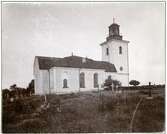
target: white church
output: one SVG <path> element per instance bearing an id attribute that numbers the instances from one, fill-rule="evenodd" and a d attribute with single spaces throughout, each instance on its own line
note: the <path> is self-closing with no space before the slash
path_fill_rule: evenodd
<path id="1" fill-rule="evenodd" d="M 100 44 L 102 52 L 102 61 L 98 61 L 91 59 L 83 57 L 71 55 L 63 58 L 51 57 L 36 56 L 34 62 L 33 70 L 34 70 L 35 93 L 36 94 L 52 94 L 50 93 L 62 94 L 75 92 L 84 91 L 102 90 L 105 81 L 109 76 L 112 80 L 116 80 L 120 82 L 122 86 L 128 86 L 129 82 L 129 73 L 128 50 L 128 45 L 129 41 L 123 40 L 123 38 L 120 34 L 119 29 L 119 25 L 113 22 L 109 27 L 109 34 L 105 42 Z"/>

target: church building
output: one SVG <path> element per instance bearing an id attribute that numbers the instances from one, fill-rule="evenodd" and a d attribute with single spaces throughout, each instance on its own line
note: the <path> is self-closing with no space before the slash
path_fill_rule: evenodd
<path id="1" fill-rule="evenodd" d="M 36 94 L 48 94 L 52 93 L 61 94 L 84 91 L 102 90 L 105 80 L 110 77 L 112 80 L 116 80 L 120 82 L 122 86 L 128 86 L 129 82 L 129 73 L 128 50 L 128 45 L 129 41 L 123 40 L 123 38 L 120 34 L 119 28 L 120 26 L 114 22 L 109 27 L 109 34 L 106 41 L 100 44 L 102 52 L 102 61 L 97 61 L 89 58 L 72 55 L 63 58 L 51 57 L 36 56 L 34 62 L 33 70 L 34 70 L 35 93 Z"/>

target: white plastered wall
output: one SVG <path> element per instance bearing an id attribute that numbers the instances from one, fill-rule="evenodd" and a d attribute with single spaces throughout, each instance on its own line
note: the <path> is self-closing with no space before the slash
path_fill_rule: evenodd
<path id="1" fill-rule="evenodd" d="M 106 70 L 100 69 L 80 69 L 80 73 L 82 73 L 82 71 L 85 75 L 85 88 L 80 88 L 80 91 L 96 90 L 98 90 L 98 88 L 94 88 L 94 74 L 97 73 L 98 75 L 98 81 L 99 89 L 101 89 L 101 85 L 103 84 L 105 76 L 105 72 L 104 71 Z"/>
<path id="2" fill-rule="evenodd" d="M 128 58 L 128 43 L 129 43 L 128 41 L 118 40 L 113 40 L 109 41 L 103 44 L 102 47 L 102 61 L 106 61 L 111 63 L 115 65 L 116 68 L 118 73 L 129 73 Z M 120 45 L 122 48 L 122 54 L 119 54 L 119 49 Z M 109 55 L 106 55 L 106 48 L 110 49 L 109 50 Z M 120 67 L 123 67 L 123 69 L 121 72 Z"/>
<path id="3" fill-rule="evenodd" d="M 68 93 L 74 92 L 85 91 L 98 90 L 98 88 L 94 88 L 94 73 L 97 73 L 98 75 L 98 82 L 100 86 L 100 89 L 104 81 L 105 75 L 105 73 L 103 69 L 85 69 L 75 68 L 59 67 L 56 67 L 52 68 L 52 71 L 49 71 L 53 73 L 53 77 L 50 73 L 50 85 L 53 85 L 53 87 L 54 88 L 50 89 L 51 93 L 59 93 L 57 94 Z M 79 79 L 79 74 L 83 72 L 85 75 L 85 88 L 80 88 Z M 66 79 L 67 79 L 67 82 L 68 88 L 63 88 L 63 80 Z"/>
<path id="4" fill-rule="evenodd" d="M 42 94 L 46 94 L 50 92 L 49 89 L 49 71 L 47 70 L 40 70 L 39 68 L 38 59 L 36 56 L 34 63 L 34 68 L 33 72 L 34 70 L 34 75 L 35 89 L 35 94 L 42 95 Z"/>
<path id="5" fill-rule="evenodd" d="M 51 84 L 55 86 L 53 87 L 55 88 L 51 89 L 52 94 L 53 93 L 65 93 L 78 92 L 79 90 L 79 82 L 78 84 L 79 78 L 79 69 L 73 68 L 57 67 L 52 68 L 53 70 L 53 77 L 51 78 L 55 79 L 51 81 L 54 82 Z M 67 79 L 67 82 L 68 88 L 63 88 L 63 80 L 66 79 Z"/>
<path id="6" fill-rule="evenodd" d="M 129 67 L 128 50 L 128 45 L 129 41 L 119 40 L 113 40 L 115 39 L 108 41 L 104 43 L 100 46 L 102 46 L 102 60 L 105 61 L 109 62 L 115 65 L 117 72 L 118 73 L 109 73 L 111 72 L 106 73 L 106 77 L 107 79 L 108 75 L 111 75 L 113 79 L 115 79 L 121 82 L 122 84 L 122 86 L 128 86 L 129 84 Z M 122 54 L 119 54 L 119 49 L 120 45 L 122 48 Z M 109 50 L 109 55 L 106 55 L 106 48 L 110 49 Z M 123 69 L 121 72 L 120 67 L 123 67 Z"/>
<path id="7" fill-rule="evenodd" d="M 42 83 L 40 70 L 39 69 L 38 59 L 39 58 L 35 57 L 33 71 L 34 76 L 34 80 L 35 94 L 43 94 L 42 87 L 41 83 Z"/>
<path id="8" fill-rule="evenodd" d="M 122 86 L 128 86 L 128 74 L 119 73 L 109 72 L 105 72 L 105 70 L 101 69 L 86 69 L 62 67 L 54 67 L 49 70 L 40 70 L 39 67 L 37 60 L 35 60 L 34 65 L 34 70 L 35 88 L 35 94 L 57 93 L 68 93 L 82 91 L 87 91 L 98 90 L 98 88 L 94 88 L 94 74 L 97 73 L 98 75 L 98 80 L 99 88 L 102 89 L 101 86 L 102 85 L 104 84 L 105 79 L 107 79 L 110 74 L 112 78 L 112 79 L 119 80 L 122 84 Z M 85 75 L 85 88 L 80 88 L 79 85 L 79 74 L 83 72 Z M 63 79 L 67 79 L 68 83 L 68 88 L 63 88 Z"/>

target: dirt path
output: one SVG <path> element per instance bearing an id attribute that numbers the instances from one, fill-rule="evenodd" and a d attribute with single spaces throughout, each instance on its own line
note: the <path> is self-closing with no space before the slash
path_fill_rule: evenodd
<path id="1" fill-rule="evenodd" d="M 134 111 L 132 117 L 130 124 L 130 132 L 134 131 L 133 130 L 133 124 L 135 116 L 140 104 L 141 104 L 141 103 L 143 99 L 143 98 L 144 97 L 140 98 L 139 102 L 138 102 Z"/>

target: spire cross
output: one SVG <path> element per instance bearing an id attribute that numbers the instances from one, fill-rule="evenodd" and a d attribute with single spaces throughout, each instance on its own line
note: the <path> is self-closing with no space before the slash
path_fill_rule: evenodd
<path id="1" fill-rule="evenodd" d="M 113 16 L 113 23 L 115 23 L 115 18 Z"/>

